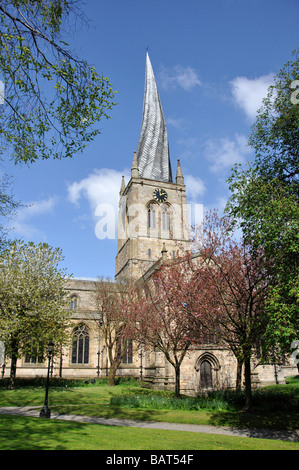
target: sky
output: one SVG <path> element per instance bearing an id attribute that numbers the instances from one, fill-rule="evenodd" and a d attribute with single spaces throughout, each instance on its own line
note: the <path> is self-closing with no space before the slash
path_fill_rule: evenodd
<path id="1" fill-rule="evenodd" d="M 144 87 L 146 51 L 147 47 L 154 71 L 167 126 L 172 167 L 175 177 L 176 161 L 180 159 L 187 189 L 187 199 L 190 206 L 203 206 L 204 210 L 215 209 L 222 211 L 230 195 L 227 181 L 234 163 L 245 164 L 253 159 L 253 153 L 247 144 L 256 113 L 272 82 L 273 77 L 292 56 L 292 52 L 299 44 L 299 1 L 293 0 L 85 0 L 84 12 L 89 21 L 83 25 L 79 22 L 63 36 L 72 51 L 96 68 L 98 73 L 108 77 L 117 93 L 111 119 L 100 121 L 101 133 L 84 151 L 71 159 L 39 161 L 29 166 L 3 162 L 2 170 L 12 175 L 14 198 L 25 204 L 9 223 L 14 229 L 10 237 L 36 242 L 45 242 L 52 246 L 61 248 L 64 257 L 63 266 L 76 278 L 114 277 L 117 248 L 117 204 L 122 175 L 128 183 L 134 152 L 137 148 L 141 128 Z M 115 212 L 115 224 L 103 233 L 104 208 L 109 206 Z"/>

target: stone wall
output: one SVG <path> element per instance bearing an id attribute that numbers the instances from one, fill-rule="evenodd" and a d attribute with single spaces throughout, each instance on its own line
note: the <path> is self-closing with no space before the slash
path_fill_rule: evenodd
<path id="1" fill-rule="evenodd" d="M 68 378 L 89 378 L 106 377 L 109 366 L 106 346 L 100 334 L 99 325 L 100 312 L 98 312 L 94 299 L 96 280 L 89 280 L 73 279 L 67 287 L 71 296 L 76 296 L 77 302 L 77 308 L 73 313 L 73 328 L 83 323 L 87 326 L 89 334 L 89 364 L 71 364 L 71 343 L 63 352 L 62 356 L 56 356 L 53 367 L 53 375 Z M 195 395 L 210 389 L 208 380 L 208 387 L 202 386 L 202 375 L 210 372 L 212 389 L 234 388 L 236 381 L 237 361 L 229 349 L 210 344 L 203 347 L 190 349 L 187 353 L 181 367 L 181 392 L 190 395 Z M 134 355 L 132 364 L 121 364 L 117 375 L 140 377 L 151 385 L 156 388 L 173 390 L 175 381 L 174 369 L 167 361 L 162 353 L 157 351 L 143 352 L 142 359 L 138 350 Z M 297 368 L 294 364 L 276 365 L 271 364 L 265 365 L 257 365 L 256 359 L 252 364 L 252 370 L 253 386 L 259 386 L 276 383 L 284 383 L 287 377 L 298 373 Z M 23 357 L 17 361 L 17 377 L 24 377 L 45 376 L 47 372 L 47 361 L 43 364 L 28 364 Z M 5 377 L 10 375 L 10 360 L 6 359 Z M 203 366 L 208 366 L 206 371 Z"/>

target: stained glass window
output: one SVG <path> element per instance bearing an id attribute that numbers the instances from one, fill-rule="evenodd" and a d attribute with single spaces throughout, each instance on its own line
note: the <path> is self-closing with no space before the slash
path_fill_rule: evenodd
<path id="1" fill-rule="evenodd" d="M 75 328 L 73 333 L 72 352 L 72 364 L 88 364 L 89 360 L 89 334 L 86 325 L 82 324 Z"/>

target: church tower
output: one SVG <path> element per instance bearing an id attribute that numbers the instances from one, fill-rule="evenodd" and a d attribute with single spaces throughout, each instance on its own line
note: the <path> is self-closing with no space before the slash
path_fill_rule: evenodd
<path id="1" fill-rule="evenodd" d="M 162 256 L 175 257 L 177 253 L 188 248 L 189 244 L 189 231 L 186 192 L 182 171 L 179 159 L 177 165 L 176 180 L 173 182 L 166 125 L 164 116 L 151 63 L 147 52 L 146 57 L 145 90 L 144 95 L 142 126 L 137 150 L 134 155 L 131 171 L 131 178 L 126 186 L 123 177 L 121 185 L 119 203 L 118 238 L 118 252 L 116 258 L 116 269 L 115 278 L 120 279 L 124 278 L 137 279 L 155 262 Z"/>

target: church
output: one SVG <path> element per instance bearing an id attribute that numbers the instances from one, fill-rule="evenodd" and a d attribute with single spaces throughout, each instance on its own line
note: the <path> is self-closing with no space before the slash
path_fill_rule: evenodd
<path id="1" fill-rule="evenodd" d="M 153 70 L 148 52 L 146 58 L 145 85 L 141 131 L 137 149 L 132 157 L 131 178 L 126 184 L 124 177 L 120 183 L 118 225 L 118 241 L 115 268 L 115 282 L 123 279 L 138 280 L 142 276 L 149 275 L 155 264 L 164 257 L 171 259 L 176 256 L 178 250 L 187 250 L 190 245 L 186 189 L 179 159 L 173 174 L 170 158 L 166 124 Z M 101 314 L 94 298 L 99 280 L 72 279 L 67 286 L 71 301 L 73 329 L 69 350 L 64 350 L 59 359 L 55 357 L 52 369 L 53 376 L 93 379 L 107 376 L 110 367 L 107 347 L 101 329 Z M 195 395 L 206 390 L 235 387 L 237 368 L 237 361 L 229 348 L 212 342 L 190 347 L 181 365 L 180 385 L 181 393 Z M 156 350 L 147 353 L 128 347 L 116 375 L 140 378 L 154 387 L 173 390 L 175 380 L 173 368 L 162 353 Z M 285 377 L 297 374 L 297 368 L 289 364 L 275 364 L 259 365 L 253 361 L 252 368 L 252 384 L 256 386 L 284 381 Z M 46 374 L 46 363 L 39 363 L 38 358 L 26 357 L 18 361 L 17 376 L 41 376 Z"/>

